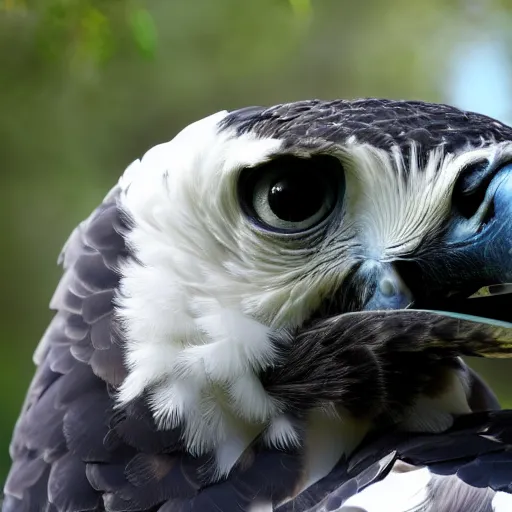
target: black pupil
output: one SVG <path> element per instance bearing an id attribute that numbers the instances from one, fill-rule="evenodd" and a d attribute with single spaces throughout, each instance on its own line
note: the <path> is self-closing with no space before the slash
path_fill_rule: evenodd
<path id="1" fill-rule="evenodd" d="M 325 182 L 311 173 L 291 172 L 286 175 L 279 178 L 270 188 L 268 195 L 268 199 L 269 205 L 273 213 L 279 218 L 285 221 L 292 222 L 301 222 L 313 216 L 322 208 L 326 195 Z"/>

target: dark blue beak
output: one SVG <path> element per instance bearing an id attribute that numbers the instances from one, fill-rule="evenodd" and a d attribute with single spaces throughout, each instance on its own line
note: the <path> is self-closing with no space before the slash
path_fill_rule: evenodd
<path id="1" fill-rule="evenodd" d="M 442 310 L 465 314 L 473 314 L 506 321 L 512 321 L 512 295 L 503 292 L 510 291 L 512 287 L 495 286 L 491 288 L 500 292 L 494 295 L 492 291 L 484 298 L 468 298 L 483 287 L 512 283 L 512 164 L 496 169 L 489 166 L 478 169 L 462 177 L 454 190 L 453 209 L 442 231 L 417 251 L 411 258 L 386 264 L 378 264 L 378 270 L 372 267 L 373 283 L 372 294 L 366 299 L 363 309 L 369 310 L 413 308 Z"/>

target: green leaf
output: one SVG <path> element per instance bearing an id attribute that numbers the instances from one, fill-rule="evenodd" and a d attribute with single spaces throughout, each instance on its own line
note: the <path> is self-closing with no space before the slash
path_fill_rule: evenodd
<path id="1" fill-rule="evenodd" d="M 110 58 L 113 52 L 113 40 L 109 20 L 103 12 L 89 5 L 81 15 L 79 33 L 81 36 L 77 42 L 77 52 L 83 55 L 83 58 L 87 58 L 97 63 L 105 62 Z"/>
<path id="2" fill-rule="evenodd" d="M 290 5 L 294 13 L 297 17 L 302 19 L 309 18 L 312 12 L 312 7 L 311 0 L 289 0 Z"/>
<path id="3" fill-rule="evenodd" d="M 130 24 L 133 36 L 138 49 L 145 57 L 150 58 L 155 56 L 157 44 L 157 29 L 153 18 L 151 14 L 148 10 L 141 8 L 130 11 Z"/>

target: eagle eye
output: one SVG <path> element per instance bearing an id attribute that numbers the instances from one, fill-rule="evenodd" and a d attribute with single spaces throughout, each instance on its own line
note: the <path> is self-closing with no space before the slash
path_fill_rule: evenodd
<path id="1" fill-rule="evenodd" d="M 254 168 L 246 169 L 241 173 L 239 185 L 239 195 L 244 212 L 259 225 L 268 230 L 287 233 L 305 231 L 322 222 L 334 209 L 342 194 L 344 183 L 343 169 L 339 160 L 331 155 L 315 155 L 309 158 L 301 158 L 287 155 L 278 158 Z"/>

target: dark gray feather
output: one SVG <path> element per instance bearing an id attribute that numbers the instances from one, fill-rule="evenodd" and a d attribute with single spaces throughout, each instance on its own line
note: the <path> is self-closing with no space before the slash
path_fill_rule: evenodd
<path id="1" fill-rule="evenodd" d="M 403 101 L 369 98 L 354 100 L 308 100 L 267 107 L 253 107 L 231 112 L 223 122 L 223 127 L 232 127 L 239 133 L 254 132 L 261 136 L 282 139 L 291 147 L 307 143 L 315 146 L 315 139 L 319 141 L 343 144 L 348 138 L 353 136 L 361 143 L 367 143 L 376 147 L 388 150 L 394 145 L 400 148 L 406 161 L 408 156 L 411 142 L 417 142 L 422 148 L 421 156 L 425 157 L 430 150 L 443 147 L 446 152 L 460 150 L 469 145 L 479 146 L 483 143 L 510 141 L 512 137 L 512 128 L 484 115 L 466 111 L 447 105 L 426 103 L 419 101 Z"/>

